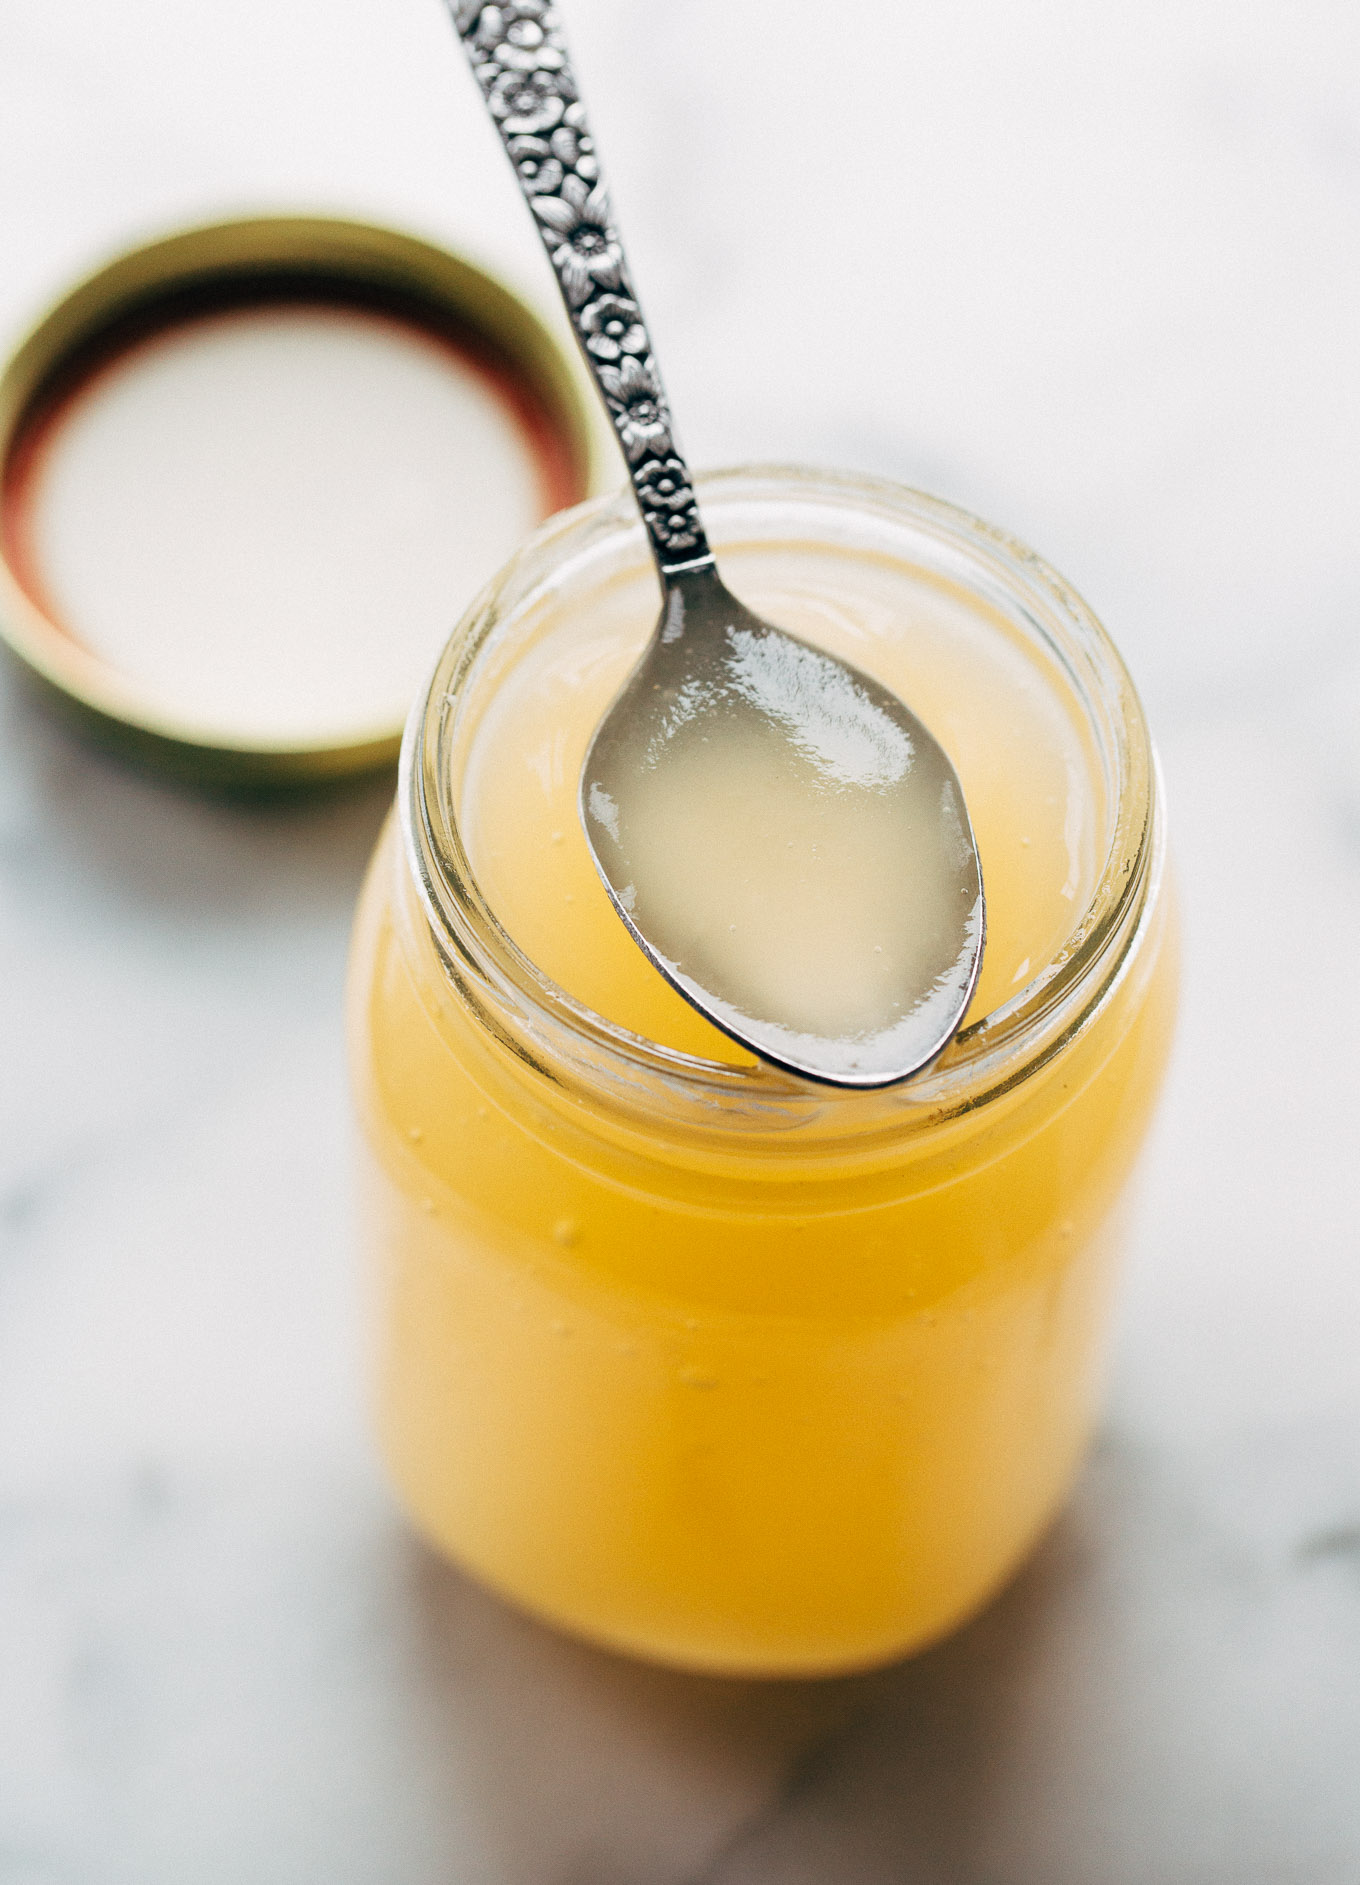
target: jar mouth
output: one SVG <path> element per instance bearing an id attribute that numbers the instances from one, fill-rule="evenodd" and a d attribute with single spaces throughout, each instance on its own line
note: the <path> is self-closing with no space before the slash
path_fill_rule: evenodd
<path id="1" fill-rule="evenodd" d="M 584 1004 L 540 970 L 503 926 L 481 888 L 463 842 L 451 760 L 460 713 L 508 624 L 545 602 L 564 568 L 647 558 L 642 524 L 626 491 L 561 513 L 531 536 L 461 618 L 411 711 L 403 744 L 397 807 L 408 863 L 446 973 L 473 1016 L 523 1063 L 560 1086 L 581 1088 L 627 1113 L 661 1115 L 670 1124 L 752 1131 L 798 1126 L 841 1139 L 957 1116 L 1009 1091 L 1054 1056 L 1108 1000 L 1146 920 L 1162 870 L 1162 822 L 1156 765 L 1141 704 L 1119 653 L 1093 612 L 1053 569 L 1015 537 L 946 502 L 881 478 L 779 465 L 719 470 L 696 479 L 711 540 L 721 558 L 726 531 L 764 502 L 879 521 L 886 532 L 909 530 L 924 565 L 1019 620 L 1058 665 L 1089 719 L 1111 809 L 1105 851 L 1090 895 L 1062 944 L 1013 997 L 961 1030 L 929 1071 L 895 1087 L 855 1091 L 818 1085 L 763 1063 L 739 1064 L 703 1059 L 635 1034 Z"/>

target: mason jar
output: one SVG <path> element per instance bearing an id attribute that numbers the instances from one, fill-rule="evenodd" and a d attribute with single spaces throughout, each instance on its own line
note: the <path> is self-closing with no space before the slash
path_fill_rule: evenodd
<path id="1" fill-rule="evenodd" d="M 983 979 L 964 1028 L 931 1071 L 898 1087 L 859 1093 L 810 1084 L 753 1060 L 683 1005 L 633 946 L 589 870 L 573 794 L 593 725 L 653 629 L 658 596 L 636 510 L 621 496 L 565 513 L 534 536 L 459 623 L 410 718 L 395 809 L 361 899 L 349 984 L 352 1051 L 362 1142 L 363 1225 L 373 1264 L 378 1435 L 393 1484 L 418 1529 L 469 1572 L 529 1611 L 601 1644 L 679 1665 L 726 1673 L 818 1673 L 874 1665 L 928 1644 L 982 1605 L 1024 1558 L 1067 1494 L 1098 1410 L 1102 1346 L 1133 1172 L 1168 1056 L 1177 960 L 1157 773 L 1143 712 L 1118 653 L 1088 608 L 1050 568 L 1009 536 L 942 502 L 869 478 L 776 468 L 725 472 L 700 481 L 708 530 L 732 589 L 761 614 L 853 661 L 905 695 L 955 760 L 978 838 L 990 915 Z"/>

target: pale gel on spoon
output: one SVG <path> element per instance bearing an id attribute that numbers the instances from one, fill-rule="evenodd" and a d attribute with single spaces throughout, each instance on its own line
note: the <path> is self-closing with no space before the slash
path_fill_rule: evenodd
<path id="1" fill-rule="evenodd" d="M 863 673 L 760 620 L 726 590 L 713 563 L 598 169 L 554 11 L 544 0 L 465 1 L 453 10 L 477 77 L 533 209 L 580 343 L 616 425 L 664 590 L 663 614 L 645 656 L 598 728 L 581 772 L 581 813 L 591 852 L 613 902 L 642 949 L 675 987 L 717 1026 L 767 1060 L 832 1085 L 874 1087 L 905 1079 L 932 1063 L 960 1026 L 979 973 L 985 928 L 980 863 L 957 775 L 942 748 L 898 697 Z"/>
<path id="2" fill-rule="evenodd" d="M 955 771 L 937 743 L 891 693 L 855 670 L 770 627 L 739 607 L 712 574 L 692 578 L 670 603 L 668 628 L 686 615 L 682 633 L 660 639 L 602 724 L 587 756 L 581 790 L 587 836 L 616 907 L 670 981 L 718 1025 L 778 1064 L 837 1083 L 869 1086 L 901 1077 L 932 1060 L 956 1028 L 981 962 L 983 907 L 977 859 Z"/>

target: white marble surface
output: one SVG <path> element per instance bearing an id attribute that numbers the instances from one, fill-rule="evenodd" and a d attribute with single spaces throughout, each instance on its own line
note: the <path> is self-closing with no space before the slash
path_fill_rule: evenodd
<path id="1" fill-rule="evenodd" d="M 1360 1029 L 1354 974 L 1360 915 L 1360 17 L 1350 0 L 1147 0 L 1139 7 L 1005 0 L 573 0 L 572 35 L 695 460 L 794 455 L 895 473 L 986 512 L 1039 544 L 1093 599 L 1127 650 L 1157 720 L 1170 784 L 1189 938 L 1184 1023 L 1121 1311 L 1106 1434 L 1069 1514 L 1013 1589 L 973 1628 L 919 1661 L 850 1683 L 766 1687 L 686 1680 L 595 1655 L 519 1619 L 421 1552 L 377 1478 L 364 1433 L 338 1004 L 349 910 L 386 793 L 263 813 L 194 802 L 82 750 L 8 689 L 0 729 L 0 1885 L 1249 1885 L 1328 1885 L 1360 1877 Z M 545 293 L 538 257 L 435 0 L 0 1 L 0 323 L 8 333 L 75 271 L 137 233 L 244 205 L 354 207 L 471 243 Z"/>

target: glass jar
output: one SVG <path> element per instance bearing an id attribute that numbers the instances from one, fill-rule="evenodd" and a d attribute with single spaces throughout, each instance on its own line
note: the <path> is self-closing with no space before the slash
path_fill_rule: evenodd
<path id="1" fill-rule="evenodd" d="M 380 1443 L 399 1493 L 421 1531 L 474 1574 L 525 1608 L 598 1642 L 663 1661 L 721 1672 L 813 1673 L 869 1666 L 913 1650 L 957 1625 L 1007 1579 L 1055 1513 L 1078 1466 L 1096 1408 L 1102 1338 L 1130 1176 L 1167 1059 L 1177 984 L 1160 793 L 1144 716 L 1116 650 L 1080 599 L 1027 549 L 955 508 L 878 480 L 757 468 L 702 481 L 708 529 L 735 590 L 773 616 L 768 590 L 835 579 L 853 606 L 857 586 L 931 583 L 978 646 L 1004 640 L 1016 695 L 1060 706 L 1072 729 L 1064 829 L 1088 832 L 1090 865 L 1061 925 L 924 1077 L 877 1093 L 821 1089 L 756 1063 L 702 1058 L 633 1034 L 557 984 L 501 920 L 465 844 L 469 761 L 486 711 L 544 635 L 584 635 L 608 597 L 626 596 L 641 648 L 657 606 L 637 514 L 623 497 L 588 505 L 546 525 L 481 596 L 451 638 L 409 723 L 397 801 L 362 900 L 351 969 L 351 1042 L 363 1136 L 364 1231 L 376 1261 Z M 954 750 L 977 825 L 994 921 L 1005 919 L 967 764 Z"/>

